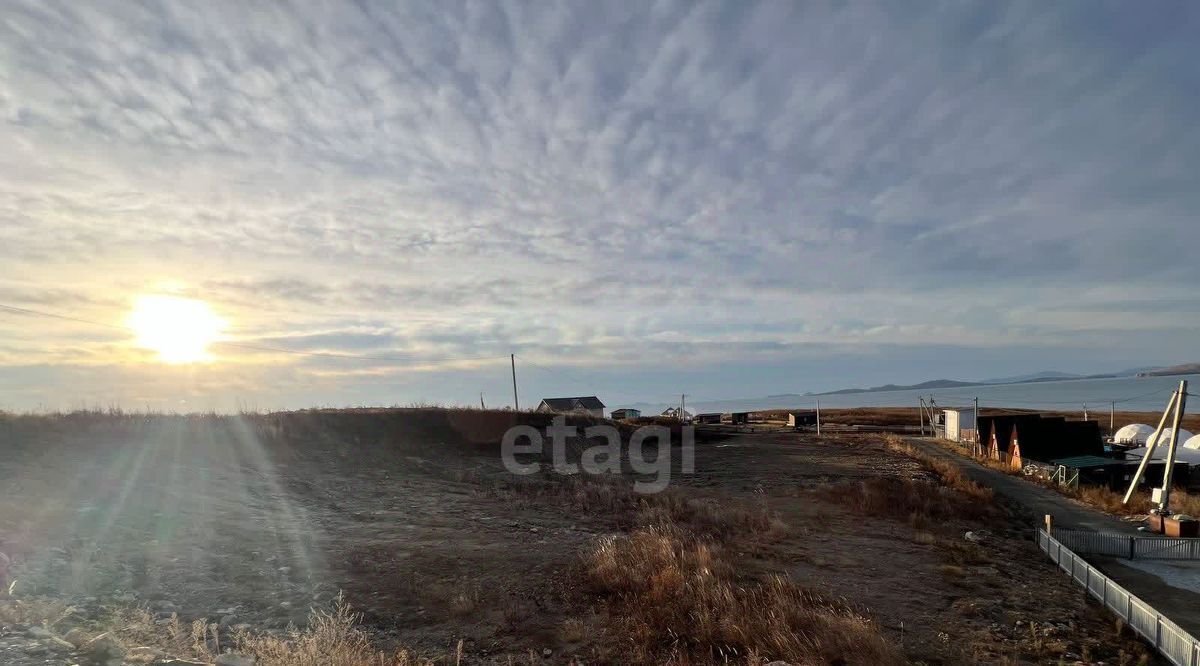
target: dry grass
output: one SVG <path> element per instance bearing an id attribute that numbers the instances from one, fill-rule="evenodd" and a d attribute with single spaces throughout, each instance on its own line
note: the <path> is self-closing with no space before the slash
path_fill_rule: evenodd
<path id="1" fill-rule="evenodd" d="M 420 658 L 408 650 L 401 650 L 391 654 L 380 653 L 372 645 L 369 634 L 358 628 L 359 616 L 351 612 L 348 606 L 340 601 L 332 612 L 314 611 L 310 617 L 308 629 L 293 630 L 283 637 L 239 635 L 235 637 L 236 650 L 253 655 L 260 666 L 366 666 L 374 664 L 380 666 L 422 666 L 437 663 L 432 660 Z M 441 663 L 459 664 L 463 659 L 463 646 L 461 640 L 454 652 Z"/>
<path id="2" fill-rule="evenodd" d="M 259 635 L 241 631 L 225 634 L 213 623 L 201 620 L 183 624 L 175 615 L 165 624 L 157 623 L 152 615 L 142 609 L 122 610 L 100 619 L 85 632 L 88 638 L 106 631 L 129 649 L 136 646 L 142 649 L 142 655 L 151 660 L 166 656 L 211 661 L 222 652 L 231 650 L 254 656 L 259 666 L 432 666 L 436 664 L 459 664 L 463 658 L 461 642 L 453 652 L 435 659 L 421 658 L 409 649 L 383 653 L 374 647 L 370 635 L 359 626 L 360 617 L 340 597 L 331 611 L 312 610 L 307 628 L 290 630 L 284 635 Z M 74 609 L 58 601 L 39 599 L 10 599 L 0 602 L 0 624 L 43 625 L 55 630 L 59 621 L 73 613 Z"/>
<path id="3" fill-rule="evenodd" d="M 904 663 L 896 649 L 883 638 L 873 623 L 844 604 L 812 595 L 782 576 L 772 576 L 760 583 L 742 584 L 736 580 L 731 561 L 721 546 L 670 526 L 640 528 L 628 536 L 604 538 L 584 562 L 584 577 L 593 592 L 611 601 L 611 611 L 623 640 L 624 660 L 639 663 L 689 664 L 759 663 L 783 659 L 796 663 L 894 664 Z"/>
<path id="4" fill-rule="evenodd" d="M 27 598 L 9 598 L 0 596 L 0 624 L 11 624 L 34 625 L 51 627 L 70 615 L 73 611 L 72 607 L 62 601 L 37 597 Z"/>
<path id="5" fill-rule="evenodd" d="M 840 486 L 827 489 L 833 499 L 864 515 L 905 520 L 918 529 L 931 522 L 953 519 L 984 519 L 994 516 L 996 509 L 993 491 L 972 481 L 955 465 L 931 456 L 913 447 L 898 437 L 890 436 L 885 440 L 888 449 L 916 460 L 941 483 L 919 478 L 911 479 L 878 477 L 866 479 L 848 487 Z"/>
<path id="6" fill-rule="evenodd" d="M 903 438 L 893 435 L 888 435 L 885 439 L 888 449 L 902 454 L 917 460 L 928 470 L 936 475 L 949 487 L 963 494 L 980 504 L 991 505 L 995 502 L 993 490 L 983 486 L 969 479 L 957 465 L 932 456 L 906 442 Z"/>
<path id="7" fill-rule="evenodd" d="M 548 480 L 506 479 L 502 480 L 474 478 L 485 490 L 509 501 L 554 506 L 576 513 L 585 512 L 594 516 L 610 519 L 626 529 L 658 524 L 671 524 L 683 526 L 698 534 L 724 539 L 746 534 L 769 536 L 783 534 L 788 528 L 764 500 L 754 503 L 728 497 L 699 497 L 674 489 L 652 494 L 637 493 L 627 477 L 578 474 L 570 476 L 556 476 Z M 468 476 L 460 474 L 458 480 L 468 480 Z"/>
<path id="8" fill-rule="evenodd" d="M 970 457 L 990 468 L 1027 479 L 1075 499 L 1089 506 L 1113 515 L 1124 516 L 1139 516 L 1147 514 L 1154 506 L 1150 499 L 1148 490 L 1135 493 L 1128 504 L 1123 503 L 1124 491 L 1115 491 L 1105 486 L 1090 485 L 1064 486 L 1038 476 L 1028 476 L 1000 461 L 985 457 L 970 456 L 968 450 L 939 441 L 943 448 L 965 457 Z M 1175 512 L 1200 518 L 1200 496 L 1178 487 L 1171 490 L 1171 509 Z M 913 450 L 917 456 L 925 455 L 896 437 L 889 437 L 889 448 Z M 936 462 L 941 461 L 924 456 Z M 958 476 L 963 476 L 959 470 Z"/>

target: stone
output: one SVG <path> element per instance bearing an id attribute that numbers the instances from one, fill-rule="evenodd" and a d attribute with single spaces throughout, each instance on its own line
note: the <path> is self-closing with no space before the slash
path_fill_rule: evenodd
<path id="1" fill-rule="evenodd" d="M 32 638 L 39 639 L 45 639 L 55 637 L 54 632 L 42 626 L 33 626 L 26 630 L 26 635 Z"/>
<path id="2" fill-rule="evenodd" d="M 84 663 L 95 666 L 104 666 L 113 661 L 120 662 L 125 654 L 125 648 L 115 637 L 106 632 L 91 639 L 80 648 Z"/>
<path id="3" fill-rule="evenodd" d="M 86 631 L 79 628 L 73 628 L 64 635 L 63 639 L 78 649 L 88 642 L 91 638 Z"/>
<path id="4" fill-rule="evenodd" d="M 50 649 L 57 652 L 69 652 L 74 650 L 76 646 L 56 636 L 45 641 L 46 646 Z"/>

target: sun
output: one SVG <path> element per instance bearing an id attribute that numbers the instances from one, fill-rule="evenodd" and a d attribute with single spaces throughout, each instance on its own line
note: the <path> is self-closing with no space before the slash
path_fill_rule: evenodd
<path id="1" fill-rule="evenodd" d="M 138 346 L 157 352 L 162 361 L 174 364 L 194 363 L 212 360 L 207 348 L 217 340 L 226 327 L 226 322 L 216 315 L 208 304 L 203 301 L 163 295 L 146 295 L 138 298 L 128 318 L 128 324 L 136 335 Z"/>

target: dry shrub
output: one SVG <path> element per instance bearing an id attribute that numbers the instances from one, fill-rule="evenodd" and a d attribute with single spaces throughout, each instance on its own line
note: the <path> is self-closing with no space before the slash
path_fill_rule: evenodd
<path id="1" fill-rule="evenodd" d="M 993 507 L 945 486 L 940 486 L 928 481 L 916 479 L 872 478 L 854 484 L 829 486 L 825 491 L 831 500 L 839 503 L 863 515 L 904 520 L 919 528 L 933 521 L 951 519 L 982 519 L 992 514 Z"/>
<path id="2" fill-rule="evenodd" d="M 437 661 L 421 658 L 411 651 L 402 649 L 393 653 L 385 653 L 373 647 L 370 635 L 359 627 L 360 618 L 340 597 L 331 611 L 312 609 L 307 629 L 292 628 L 284 635 L 259 634 L 237 631 L 227 635 L 220 633 L 216 624 L 201 620 L 183 624 L 173 615 L 168 623 L 160 625 L 145 610 L 125 610 L 114 614 L 102 622 L 125 644 L 153 647 L 165 654 L 211 661 L 223 651 L 232 650 L 253 655 L 260 666 L 427 666 L 458 663 L 462 656 L 462 643 L 452 654 Z"/>
<path id="3" fill-rule="evenodd" d="M 1062 492 L 1100 510 L 1117 515 L 1147 515 L 1155 505 L 1150 499 L 1148 490 L 1135 493 L 1128 504 L 1123 503 L 1124 491 L 1116 491 L 1104 486 L 1083 485 L 1069 488 L 1055 486 Z M 1170 495 L 1170 509 L 1174 512 L 1200 518 L 1200 496 L 1188 492 L 1182 489 L 1172 488 Z"/>
<path id="4" fill-rule="evenodd" d="M 253 655 L 260 666 L 414 666 L 432 665 L 433 661 L 420 658 L 405 649 L 389 656 L 373 648 L 369 635 L 357 626 L 360 619 L 340 598 L 332 612 L 314 610 L 310 616 L 308 628 L 303 630 L 293 629 L 284 636 L 237 634 L 234 638 L 235 647 L 239 651 Z M 457 663 L 461 660 L 462 646 L 461 641 L 455 653 L 448 659 L 449 663 Z"/>
<path id="5" fill-rule="evenodd" d="M 730 663 L 755 663 L 780 659 L 800 663 L 902 664 L 898 651 L 883 638 L 873 623 L 844 604 L 812 595 L 782 576 L 773 576 L 761 583 L 746 585 L 737 583 L 730 563 L 719 546 L 669 525 L 641 528 L 627 536 L 604 538 L 584 562 L 585 579 L 594 592 L 610 600 L 617 628 L 627 645 L 625 660 L 642 663 L 703 664 Z"/>

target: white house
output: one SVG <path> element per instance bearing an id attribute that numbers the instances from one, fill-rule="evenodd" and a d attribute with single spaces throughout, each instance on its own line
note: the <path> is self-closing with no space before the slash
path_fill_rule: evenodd
<path id="1" fill-rule="evenodd" d="M 945 438 L 952 441 L 961 442 L 973 442 L 975 437 L 975 411 L 973 407 L 963 409 L 943 409 L 945 429 Z"/>
<path id="2" fill-rule="evenodd" d="M 596 417 L 603 418 L 605 405 L 595 396 L 579 396 L 580 397 L 544 398 L 535 410 L 538 412 L 573 414 L 589 414 Z"/>

